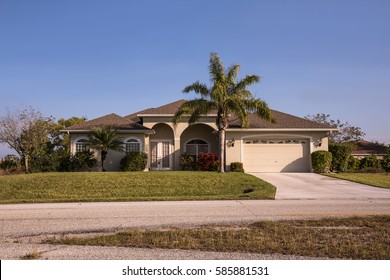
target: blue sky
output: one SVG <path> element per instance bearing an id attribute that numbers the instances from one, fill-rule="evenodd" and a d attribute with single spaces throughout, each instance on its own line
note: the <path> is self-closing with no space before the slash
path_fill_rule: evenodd
<path id="1" fill-rule="evenodd" d="M 4 115 L 7 108 L 12 109 L 31 106 L 57 118 L 84 116 L 91 119 L 113 112 L 124 115 L 146 108 L 159 106 L 183 98 L 193 98 L 182 93 L 184 87 L 197 80 L 209 83 L 208 64 L 210 52 L 218 52 L 225 65 L 241 64 L 241 75 L 256 74 L 262 76 L 262 82 L 250 88 L 253 93 L 266 101 L 274 109 L 302 117 L 309 114 L 325 113 L 359 127 L 367 134 L 366 139 L 390 143 L 390 0 L 323 1 L 219 0 L 196 1 L 120 0 L 57 0 L 0 0 L 0 116 Z M 1 146 L 0 157 L 9 152 Z"/>

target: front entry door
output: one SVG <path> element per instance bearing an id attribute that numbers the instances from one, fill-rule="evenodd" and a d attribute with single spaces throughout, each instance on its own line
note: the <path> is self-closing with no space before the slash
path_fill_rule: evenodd
<path id="1" fill-rule="evenodd" d="M 150 151 L 151 157 L 151 169 L 154 170 L 170 170 L 171 168 L 171 144 L 169 140 L 154 140 L 156 141 L 151 141 L 150 145 L 151 153 Z"/>

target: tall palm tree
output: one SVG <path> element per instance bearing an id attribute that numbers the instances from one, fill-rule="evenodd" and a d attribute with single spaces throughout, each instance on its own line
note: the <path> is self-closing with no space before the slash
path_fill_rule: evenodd
<path id="1" fill-rule="evenodd" d="M 247 75 L 244 79 L 238 80 L 238 74 L 240 65 L 232 65 L 226 71 L 217 53 L 211 53 L 209 69 L 212 86 L 209 87 L 205 84 L 198 81 L 186 87 L 183 91 L 185 93 L 194 92 L 201 97 L 186 102 L 182 104 L 176 113 L 173 120 L 174 125 L 177 125 L 180 120 L 184 117 L 189 117 L 188 123 L 193 124 L 198 121 L 201 116 L 213 112 L 217 112 L 216 122 L 219 138 L 220 166 L 220 172 L 225 172 L 225 136 L 229 121 L 229 115 L 232 114 L 238 118 L 242 127 L 249 127 L 249 122 L 248 113 L 252 112 L 256 112 L 258 116 L 274 123 L 271 111 L 266 102 L 260 99 L 256 99 L 246 87 L 259 82 L 261 77 L 254 75 Z"/>
<path id="2" fill-rule="evenodd" d="M 104 162 L 107 156 L 109 150 L 123 151 L 123 142 L 121 138 L 117 134 L 115 130 L 107 126 L 98 126 L 93 128 L 89 137 L 89 147 L 96 150 L 100 152 L 101 160 L 101 167 L 102 171 L 105 171 L 104 166 Z"/>

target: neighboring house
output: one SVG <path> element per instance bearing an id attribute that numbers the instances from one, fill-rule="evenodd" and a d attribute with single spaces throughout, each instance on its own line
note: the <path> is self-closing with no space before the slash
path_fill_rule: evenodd
<path id="1" fill-rule="evenodd" d="M 197 156 L 200 153 L 214 152 L 218 154 L 218 143 L 215 120 L 217 116 L 212 114 L 202 117 L 198 123 L 189 126 L 185 117 L 175 128 L 172 122 L 173 117 L 179 107 L 185 100 L 178 101 L 156 108 L 148 109 L 122 117 L 115 114 L 108 115 L 66 128 L 64 131 L 69 133 L 71 137 L 71 154 L 84 150 L 88 139 L 88 134 L 94 126 L 107 125 L 115 128 L 123 139 L 125 152 L 142 151 L 149 155 L 148 170 L 180 170 L 179 161 L 180 154 L 185 153 Z M 260 118 L 255 113 L 249 114 L 250 124 L 249 128 L 241 128 L 237 119 L 232 117 L 226 133 L 226 167 L 229 172 L 231 162 L 242 162 L 246 172 L 311 172 L 311 152 L 328 149 L 328 135 L 334 128 L 294 116 L 273 110 L 272 113 L 277 123 L 272 124 Z M 110 150 L 104 167 L 109 171 L 119 170 L 119 161 L 125 154 Z"/>
<path id="2" fill-rule="evenodd" d="M 363 140 L 357 140 L 359 141 L 352 142 L 352 143 L 354 147 L 351 154 L 354 157 L 360 159 L 366 157 L 370 155 L 374 155 L 381 159 L 386 155 L 386 151 L 387 147 L 382 144 Z"/>

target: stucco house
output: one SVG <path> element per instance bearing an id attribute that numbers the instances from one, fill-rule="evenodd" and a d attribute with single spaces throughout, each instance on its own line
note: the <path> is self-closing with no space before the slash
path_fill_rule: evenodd
<path id="1" fill-rule="evenodd" d="M 123 140 L 125 151 L 143 151 L 149 155 L 147 170 L 180 170 L 179 161 L 180 154 L 185 153 L 197 156 L 201 152 L 213 152 L 218 154 L 218 143 L 215 120 L 216 116 L 212 114 L 204 116 L 195 125 L 188 125 L 187 120 L 183 119 L 175 128 L 172 122 L 173 117 L 179 107 L 186 100 L 180 100 L 155 108 L 151 108 L 122 117 L 115 114 L 108 115 L 66 128 L 64 131 L 71 135 L 71 154 L 84 150 L 88 139 L 88 134 L 94 126 L 107 125 L 117 130 Z M 249 128 L 242 128 L 236 118 L 231 117 L 229 127 L 226 132 L 226 168 L 229 172 L 231 162 L 242 162 L 246 172 L 311 172 L 311 152 L 328 149 L 328 135 L 334 128 L 281 112 L 272 110 L 276 123 L 272 124 L 260 118 L 254 113 L 249 115 L 250 123 Z M 109 151 L 105 164 L 106 171 L 112 171 L 119 170 L 119 163 L 124 154 L 116 151 Z"/>

